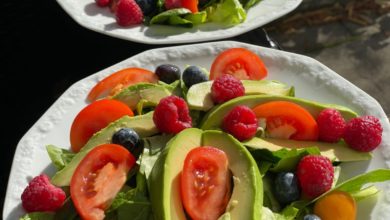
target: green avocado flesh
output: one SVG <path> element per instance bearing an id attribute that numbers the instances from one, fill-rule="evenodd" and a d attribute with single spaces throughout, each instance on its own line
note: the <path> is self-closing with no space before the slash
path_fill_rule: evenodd
<path id="1" fill-rule="evenodd" d="M 284 148 L 291 149 L 299 149 L 307 147 L 318 147 L 322 155 L 328 157 L 332 161 L 346 162 L 368 160 L 372 158 L 372 155 L 369 153 L 356 151 L 348 147 L 344 142 L 332 143 L 323 142 L 303 141 L 298 141 L 285 139 L 259 138 L 255 137 L 251 139 L 242 143 L 245 147 L 256 149 L 267 149 L 271 151 L 276 151 Z"/>
<path id="2" fill-rule="evenodd" d="M 106 127 L 100 131 L 94 134 L 84 146 L 75 156 L 68 165 L 66 165 L 63 169 L 59 171 L 52 177 L 51 181 L 53 185 L 60 186 L 69 186 L 72 176 L 75 170 L 80 162 L 88 153 L 91 150 L 95 147 L 104 144 L 111 143 L 112 135 L 117 131 L 122 128 L 133 128 L 138 134 L 141 138 L 150 136 L 158 133 L 158 131 L 154 124 L 153 119 L 153 112 L 143 115 L 131 117 L 125 116 L 113 122 Z"/>
<path id="3" fill-rule="evenodd" d="M 125 89 L 116 95 L 111 98 L 122 102 L 126 104 L 133 110 L 135 110 L 137 105 L 141 99 L 146 102 L 145 106 L 156 106 L 162 98 L 172 95 L 172 91 L 168 89 L 169 85 L 164 86 L 164 85 L 145 83 L 141 83 L 129 87 Z"/>
<path id="4" fill-rule="evenodd" d="M 215 147 L 224 151 L 228 157 L 230 171 L 232 172 L 234 185 L 231 198 L 226 209 L 224 216 L 228 216 L 232 219 L 244 219 L 248 220 L 257 219 L 261 219 L 261 211 L 263 195 L 262 179 L 255 161 L 252 157 L 247 149 L 238 141 L 231 136 L 220 131 L 205 131 L 195 128 L 190 128 L 181 132 L 172 139 L 170 141 L 156 162 L 149 177 L 150 181 L 149 190 L 155 219 L 164 220 L 186 220 L 186 215 L 180 197 L 180 174 L 183 167 L 184 160 L 189 151 L 197 147 L 204 146 L 210 146 Z"/>
<path id="5" fill-rule="evenodd" d="M 228 101 L 218 106 L 216 106 L 207 113 L 203 118 L 200 124 L 200 128 L 204 130 L 215 129 L 220 129 L 222 121 L 225 116 L 231 110 L 236 106 L 243 105 L 253 108 L 258 105 L 273 101 L 287 101 L 292 102 L 299 105 L 304 108 L 315 118 L 316 118 L 321 111 L 326 108 L 333 108 L 339 110 L 342 115 L 347 122 L 350 119 L 358 116 L 357 113 L 346 107 L 332 104 L 325 104 L 313 101 L 309 101 L 304 99 L 286 96 L 266 95 L 249 95 L 247 96 L 239 97 Z"/>
<path id="6" fill-rule="evenodd" d="M 245 95 L 264 94 L 275 95 L 279 95 L 294 96 L 294 87 L 292 87 L 277 81 L 265 80 L 253 81 L 255 80 L 242 80 L 243 85 L 245 89 Z M 211 96 L 211 88 L 213 81 L 206 81 L 208 82 L 199 83 L 194 85 L 188 90 L 187 97 L 187 101 L 190 108 L 196 110 L 206 111 L 210 109 L 214 106 Z"/>

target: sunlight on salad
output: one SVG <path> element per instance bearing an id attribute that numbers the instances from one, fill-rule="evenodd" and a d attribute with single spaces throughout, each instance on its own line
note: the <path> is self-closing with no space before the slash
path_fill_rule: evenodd
<path id="1" fill-rule="evenodd" d="M 209 22 L 214 22 L 226 26 L 233 26 L 245 21 L 247 10 L 262 0 L 209 0 L 160 0 L 94 0 L 99 7 L 107 8 L 115 17 L 117 24 L 124 27 L 128 26 L 141 24 L 150 25 L 156 24 L 176 26 L 191 28 L 196 25 Z"/>
<path id="2" fill-rule="evenodd" d="M 26 214 L 19 219 L 26 220 L 73 220 L 77 219 L 96 220 L 123 220 L 127 219 L 150 220 L 265 220 L 352 220 L 357 218 L 357 202 L 378 195 L 379 189 L 369 183 L 390 181 L 390 169 L 372 170 L 343 181 L 338 181 L 344 163 L 369 161 L 373 158 L 371 152 L 381 144 L 383 128 L 379 119 L 371 115 L 359 115 L 352 109 L 332 103 L 324 103 L 295 97 L 295 86 L 266 78 L 271 73 L 256 52 L 243 48 L 229 48 L 216 55 L 209 70 L 201 66 L 191 65 L 182 68 L 173 63 L 160 64 L 153 71 L 137 67 L 127 67 L 106 77 L 92 87 L 86 99 L 89 103 L 75 117 L 70 129 L 69 146 L 60 147 L 50 144 L 46 146 L 47 153 L 57 171 L 52 177 L 44 173 L 32 179 L 21 195 L 21 203 Z M 192 17 L 210 7 L 221 10 L 228 5 L 242 4 L 232 0 L 219 2 L 158 2 L 168 8 L 188 5 Z M 117 13 L 127 0 L 111 1 L 99 0 L 98 5 L 116 7 Z M 246 7 L 256 2 L 245 2 Z M 126 3 L 128 7 L 134 7 L 133 3 Z"/>

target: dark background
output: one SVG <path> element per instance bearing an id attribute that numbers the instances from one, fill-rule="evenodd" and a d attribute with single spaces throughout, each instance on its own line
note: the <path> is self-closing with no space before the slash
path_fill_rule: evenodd
<path id="1" fill-rule="evenodd" d="M 1 111 L 4 119 L 1 126 L 1 152 L 0 207 L 3 205 L 9 174 L 15 149 L 19 141 L 28 130 L 67 88 L 80 79 L 99 71 L 136 54 L 152 48 L 169 46 L 171 45 L 148 45 L 136 43 L 110 37 L 87 29 L 79 25 L 70 18 L 55 0 L 40 0 L 36 1 L 18 0 L 0 1 L 0 86 L 2 98 L 1 105 Z M 262 29 L 257 29 L 246 34 L 230 39 L 265 46 L 269 46 Z"/>

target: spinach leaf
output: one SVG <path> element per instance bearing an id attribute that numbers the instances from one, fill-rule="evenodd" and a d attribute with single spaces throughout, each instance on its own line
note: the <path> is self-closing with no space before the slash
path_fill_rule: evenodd
<path id="1" fill-rule="evenodd" d="M 61 170 L 72 160 L 75 155 L 76 154 L 68 150 L 62 149 L 53 145 L 48 145 L 47 144 L 46 149 L 51 160 L 54 165 L 57 169 L 58 171 Z"/>

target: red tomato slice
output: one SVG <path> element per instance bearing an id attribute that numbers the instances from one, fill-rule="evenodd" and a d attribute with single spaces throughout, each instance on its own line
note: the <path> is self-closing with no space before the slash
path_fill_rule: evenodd
<path id="1" fill-rule="evenodd" d="M 297 104 L 285 101 L 274 101 L 256 106 L 253 110 L 255 113 L 257 118 L 266 118 L 266 128 L 267 132 L 271 137 L 289 139 L 311 141 L 317 141 L 319 132 L 317 123 L 313 116 L 305 109 Z"/>
<path id="2" fill-rule="evenodd" d="M 223 74 L 229 74 L 234 76 L 239 79 L 244 80 L 259 80 L 265 78 L 267 75 L 267 70 L 262 60 L 254 53 L 246 49 L 242 48 L 232 48 L 226 50 L 219 54 L 213 62 L 211 67 L 210 76 L 211 80 L 215 79 Z"/>
<path id="3" fill-rule="evenodd" d="M 181 175 L 181 196 L 184 207 L 186 211 L 193 220 L 217 220 L 224 212 L 231 195 L 231 175 L 228 166 L 228 159 L 225 153 L 217 148 L 205 146 L 206 147 L 198 147 L 190 151 L 186 157 L 184 162 L 184 166 Z"/>
<path id="4" fill-rule="evenodd" d="M 92 102 L 99 98 L 107 95 L 111 92 L 114 92 L 130 85 L 142 82 L 157 83 L 158 79 L 157 75 L 150 71 L 145 69 L 139 68 L 128 68 L 121 70 L 110 75 L 102 80 L 94 86 L 88 95 L 88 100 Z"/>
<path id="5" fill-rule="evenodd" d="M 181 3 L 182 7 L 189 9 L 192 13 L 197 13 L 198 11 L 198 0 L 182 0 Z"/>
<path id="6" fill-rule="evenodd" d="M 110 123 L 120 118 L 125 115 L 133 116 L 134 115 L 131 109 L 125 104 L 116 100 L 110 100 L 99 100 L 94 102 L 90 104 L 80 111 L 73 121 L 70 132 L 70 137 L 71 147 L 74 152 L 79 152 L 93 134 L 105 127 Z"/>
<path id="7" fill-rule="evenodd" d="M 83 219 L 94 220 L 99 220 L 104 219 L 104 210 L 108 208 L 116 195 L 124 185 L 126 181 L 128 171 L 135 165 L 135 159 L 129 151 L 120 145 L 112 144 L 104 144 L 94 148 L 85 156 L 76 169 L 72 177 L 70 185 L 70 196 L 78 213 Z"/>

